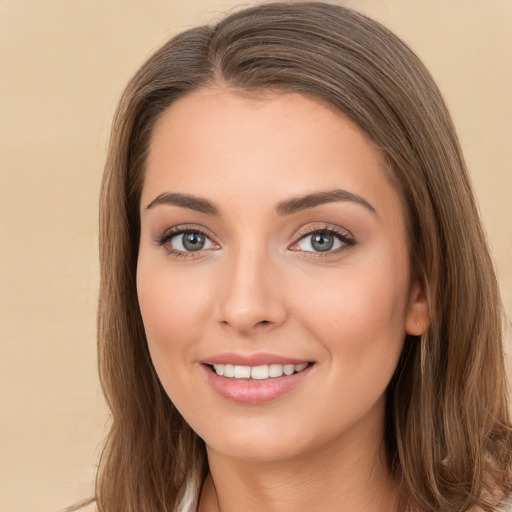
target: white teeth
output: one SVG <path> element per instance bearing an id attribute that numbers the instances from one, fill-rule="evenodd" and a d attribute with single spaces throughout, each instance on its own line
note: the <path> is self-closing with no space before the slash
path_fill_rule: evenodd
<path id="1" fill-rule="evenodd" d="M 269 369 L 268 365 L 263 365 L 261 366 L 255 367 L 251 367 L 250 374 L 252 379 L 256 379 L 260 380 L 267 379 L 269 376 Z"/>
<path id="2" fill-rule="evenodd" d="M 277 364 L 273 364 L 269 365 L 269 377 L 273 377 L 273 378 L 277 377 L 281 377 L 283 374 L 283 365 Z"/>
<path id="3" fill-rule="evenodd" d="M 235 375 L 234 366 L 232 365 L 226 364 L 224 367 L 224 376 L 232 378 L 236 376 Z"/>
<path id="4" fill-rule="evenodd" d="M 234 377 L 237 378 L 250 378 L 251 374 L 251 367 L 247 366 L 243 366 L 235 365 L 234 370 Z"/>
<path id="5" fill-rule="evenodd" d="M 283 371 L 285 375 L 289 376 L 293 374 L 295 369 L 294 366 L 295 365 L 284 365 Z"/>
<path id="6" fill-rule="evenodd" d="M 264 380 L 270 378 L 274 378 L 281 377 L 283 374 L 289 376 L 295 373 L 303 371 L 308 365 L 306 362 L 302 364 L 296 365 L 289 364 L 285 365 L 278 364 L 262 365 L 256 367 L 225 364 L 214 364 L 213 367 L 215 371 L 218 375 L 230 378 Z"/>

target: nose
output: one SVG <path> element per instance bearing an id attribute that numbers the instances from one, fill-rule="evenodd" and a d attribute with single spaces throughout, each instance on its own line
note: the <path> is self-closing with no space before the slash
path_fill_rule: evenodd
<path id="1" fill-rule="evenodd" d="M 231 329 L 239 335 L 248 336 L 266 330 L 271 330 L 281 325 L 286 321 L 287 313 L 284 298 L 284 287 L 280 273 L 269 257 L 262 254 L 255 250 L 243 250 L 226 261 L 225 269 L 219 277 L 222 282 L 219 288 L 219 295 L 217 303 L 217 321 L 225 328 Z"/>

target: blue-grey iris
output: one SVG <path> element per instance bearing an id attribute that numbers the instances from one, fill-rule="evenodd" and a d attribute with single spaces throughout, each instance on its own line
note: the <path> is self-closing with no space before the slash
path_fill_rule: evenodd
<path id="1" fill-rule="evenodd" d="M 196 251 L 200 250 L 204 247 L 206 239 L 202 234 L 191 232 L 183 233 L 182 243 L 184 248 L 188 251 Z"/>
<path id="2" fill-rule="evenodd" d="M 334 244 L 334 237 L 327 233 L 316 233 L 312 235 L 311 244 L 314 249 L 319 252 L 325 252 L 331 250 Z"/>

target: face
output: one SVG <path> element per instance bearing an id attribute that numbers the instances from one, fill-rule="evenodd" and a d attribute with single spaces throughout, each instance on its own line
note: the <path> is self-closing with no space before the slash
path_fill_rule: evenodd
<path id="1" fill-rule="evenodd" d="M 209 450 L 231 457 L 255 460 L 286 459 L 314 449 L 328 449 L 382 435 L 386 388 L 396 367 L 406 334 L 420 334 L 427 320 L 421 287 L 411 282 L 403 209 L 398 195 L 386 177 L 382 155 L 347 118 L 300 94 L 273 94 L 254 100 L 222 89 L 198 91 L 172 104 L 154 130 L 140 202 L 141 232 L 137 277 L 139 302 L 153 363 L 168 395 L 188 423 L 205 441 Z"/>

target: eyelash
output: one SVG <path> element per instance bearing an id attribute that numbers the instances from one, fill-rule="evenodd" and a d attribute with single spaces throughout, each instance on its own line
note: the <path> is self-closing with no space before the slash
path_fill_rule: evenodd
<path id="1" fill-rule="evenodd" d="M 333 236 L 339 240 L 342 244 L 340 248 L 323 252 L 317 251 L 303 251 L 304 253 L 313 254 L 315 258 L 323 258 L 331 256 L 354 246 L 356 242 L 352 236 L 347 232 L 335 226 L 324 224 L 320 226 L 309 227 L 302 230 L 297 234 L 297 239 L 291 246 L 295 246 L 301 241 L 316 234 L 323 234 Z"/>
<path id="2" fill-rule="evenodd" d="M 317 234 L 323 234 L 337 238 L 343 244 L 340 248 L 323 252 L 319 251 L 303 251 L 301 252 L 314 254 L 314 257 L 323 258 L 336 254 L 348 248 L 353 247 L 356 243 L 352 236 L 345 231 L 337 227 L 325 225 L 306 228 L 299 232 L 296 237 L 296 241 L 288 247 L 293 247 L 303 240 L 310 236 Z M 161 236 L 154 241 L 159 247 L 164 247 L 169 255 L 180 258 L 198 257 L 203 251 L 211 249 L 201 249 L 197 251 L 184 251 L 173 249 L 169 243 L 173 238 L 186 233 L 190 233 L 199 234 L 211 241 L 211 236 L 206 231 L 194 226 L 180 226 L 169 229 Z M 211 242 L 216 245 L 215 242 Z"/>
<path id="3" fill-rule="evenodd" d="M 178 226 L 180 227 L 175 227 L 168 230 L 160 237 L 155 240 L 155 243 L 159 246 L 165 248 L 168 254 L 178 258 L 185 258 L 196 257 L 204 250 L 192 251 L 184 251 L 173 249 L 169 243 L 173 238 L 186 233 L 190 233 L 199 234 L 211 241 L 211 236 L 206 231 L 194 226 Z"/>

